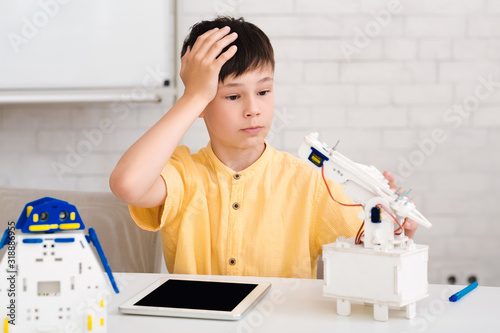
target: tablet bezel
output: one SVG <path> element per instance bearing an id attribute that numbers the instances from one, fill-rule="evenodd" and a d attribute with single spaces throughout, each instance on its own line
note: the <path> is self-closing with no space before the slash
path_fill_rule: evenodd
<path id="1" fill-rule="evenodd" d="M 191 318 L 231 320 L 239 320 L 252 308 L 256 305 L 261 298 L 270 290 L 271 284 L 267 282 L 245 281 L 237 281 L 225 279 L 220 279 L 209 277 L 201 277 L 191 278 L 166 276 L 160 278 L 119 306 L 119 311 L 124 314 L 145 315 Z M 238 284 L 255 284 L 256 286 L 232 311 L 221 311 L 193 309 L 162 307 L 138 306 L 134 305 L 168 280 L 176 280 L 210 282 L 235 283 Z"/>

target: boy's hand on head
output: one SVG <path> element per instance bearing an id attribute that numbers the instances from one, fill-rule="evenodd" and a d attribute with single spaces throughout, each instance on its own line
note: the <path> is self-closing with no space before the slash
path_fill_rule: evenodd
<path id="1" fill-rule="evenodd" d="M 192 48 L 189 47 L 181 60 L 181 65 L 180 76 L 185 86 L 184 95 L 203 99 L 208 103 L 213 100 L 217 93 L 219 73 L 222 67 L 237 51 L 237 47 L 234 45 L 221 54 L 222 50 L 238 38 L 236 33 L 227 34 L 231 31 L 229 27 L 225 27 L 221 29 L 215 28 L 206 32 L 198 37 Z"/>
<path id="2" fill-rule="evenodd" d="M 415 233 L 418 226 L 418 224 L 414 221 L 410 219 L 407 219 L 407 221 L 404 227 L 405 231 L 405 235 L 409 237 L 409 238 L 413 238 Z M 384 171 L 383 174 L 385 178 L 389 181 L 389 185 L 392 190 L 395 191 L 399 188 L 396 184 L 395 178 L 393 174 L 387 171 Z"/>

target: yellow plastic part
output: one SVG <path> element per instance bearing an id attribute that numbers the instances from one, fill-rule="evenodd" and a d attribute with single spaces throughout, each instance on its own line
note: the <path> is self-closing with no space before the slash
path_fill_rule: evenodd
<path id="1" fill-rule="evenodd" d="M 311 158 L 316 165 L 318 165 L 324 160 L 321 157 L 316 154 L 312 154 Z"/>
<path id="2" fill-rule="evenodd" d="M 8 318 L 5 318 L 4 323 L 4 333 L 8 333 L 9 329 L 8 325 L 9 326 Z"/>
<path id="3" fill-rule="evenodd" d="M 75 212 L 71 212 L 70 214 L 70 218 L 72 221 L 75 220 L 76 216 Z"/>
<path id="4" fill-rule="evenodd" d="M 27 216 L 28 218 L 31 213 L 33 209 L 33 206 L 28 206 L 27 209 Z"/>
<path id="5" fill-rule="evenodd" d="M 32 231 L 45 231 L 50 230 L 50 225 L 31 225 L 33 226 L 29 226 L 29 230 Z"/>
<path id="6" fill-rule="evenodd" d="M 102 327 L 103 325 L 104 327 L 104 318 L 101 318 L 100 322 Z"/>
<path id="7" fill-rule="evenodd" d="M 50 227 L 52 229 L 58 229 L 59 227 L 59 225 L 57 224 L 51 224 Z"/>
<path id="8" fill-rule="evenodd" d="M 39 215 L 38 214 L 34 214 L 33 217 L 33 222 L 38 222 L 39 220 Z"/>
<path id="9" fill-rule="evenodd" d="M 103 308 L 104 306 L 104 301 L 102 300 L 100 300 L 100 307 Z"/>
<path id="10" fill-rule="evenodd" d="M 89 315 L 88 318 L 88 330 L 91 331 L 92 329 L 92 316 Z"/>
<path id="11" fill-rule="evenodd" d="M 80 228 L 80 223 L 70 223 L 66 224 L 61 224 L 59 225 L 60 229 L 65 229 L 63 230 L 72 229 L 76 229 Z"/>

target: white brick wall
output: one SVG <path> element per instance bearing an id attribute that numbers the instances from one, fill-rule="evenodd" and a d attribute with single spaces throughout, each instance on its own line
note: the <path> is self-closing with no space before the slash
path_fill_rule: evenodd
<path id="1" fill-rule="evenodd" d="M 440 59 L 451 59 L 451 39 L 430 39 L 428 40 L 424 38 L 420 38 L 418 42 L 419 48 L 419 59 L 427 59 L 431 60 L 436 63 Z"/>
<path id="2" fill-rule="evenodd" d="M 482 78 L 493 75 L 492 82 L 500 81 L 500 0 L 436 0 L 402 1 L 398 8 L 383 25 L 379 23 L 395 0 L 184 0 L 183 32 L 199 20 L 212 18 L 219 9 L 225 14 L 245 17 L 268 33 L 274 46 L 277 62 L 275 76 L 276 114 L 270 141 L 276 148 L 294 153 L 308 132 L 319 131 L 325 141 L 333 144 L 341 138 L 339 149 L 354 160 L 393 171 L 403 187 L 412 189 L 420 209 L 435 225 L 430 231 L 420 227 L 415 240 L 430 245 L 430 282 L 445 283 L 448 275 L 456 275 L 462 285 L 468 276 L 476 273 L 481 284 L 500 286 L 500 253 L 496 246 L 500 231 L 500 224 L 496 223 L 500 212 L 500 83 L 490 87 L 490 95 L 467 113 L 449 113 L 454 108 L 473 98 Z M 106 104 L 86 105 L 0 106 L 0 185 L 85 190 L 108 190 L 107 178 L 123 151 L 170 107 L 171 100 L 161 105 L 141 105 L 120 118 Z M 99 121 L 108 117 L 114 126 L 92 149 L 61 176 L 55 173 L 51 164 L 55 162 L 65 163 L 72 151 L 85 145 L 86 133 L 99 128 Z M 208 138 L 203 122 L 198 120 L 183 140 L 194 151 L 206 145 Z M 432 142 L 431 132 L 441 128 L 447 137 L 441 142 Z M 347 58 L 341 45 L 352 45 L 357 50 Z"/>

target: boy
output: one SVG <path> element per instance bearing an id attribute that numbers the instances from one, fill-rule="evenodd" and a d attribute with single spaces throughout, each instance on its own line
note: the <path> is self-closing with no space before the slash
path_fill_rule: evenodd
<path id="1" fill-rule="evenodd" d="M 274 54 L 269 38 L 256 26 L 241 19 L 218 18 L 213 21 L 204 21 L 194 25 L 183 46 L 180 75 L 185 85 L 184 94 L 160 120 L 126 151 L 110 176 L 110 187 L 116 196 L 129 204 L 132 217 L 141 228 L 153 231 L 161 230 L 163 251 L 169 273 L 192 274 L 241 275 L 315 278 L 318 257 L 322 245 L 332 242 L 339 236 L 354 237 L 361 224 L 356 207 L 345 207 L 333 202 L 319 173 L 303 161 L 283 152 L 277 152 L 264 140 L 271 127 L 274 104 L 273 88 Z M 187 147 L 178 145 L 182 137 L 198 116 L 204 119 L 210 138 L 207 147 L 192 155 Z M 341 202 L 351 202 L 342 192 L 340 186 L 329 181 L 334 197 Z"/>

